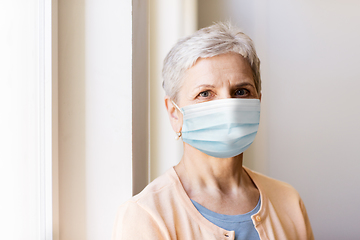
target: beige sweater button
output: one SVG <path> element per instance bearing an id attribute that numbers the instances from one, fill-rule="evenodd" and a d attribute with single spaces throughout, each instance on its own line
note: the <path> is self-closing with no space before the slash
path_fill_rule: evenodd
<path id="1" fill-rule="evenodd" d="M 261 221 L 261 217 L 257 215 L 255 218 L 257 222 L 258 220 L 258 222 Z"/>

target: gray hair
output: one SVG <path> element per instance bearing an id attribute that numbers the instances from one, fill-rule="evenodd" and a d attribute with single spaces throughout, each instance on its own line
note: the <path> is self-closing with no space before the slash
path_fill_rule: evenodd
<path id="1" fill-rule="evenodd" d="M 163 84 L 162 84 L 166 94 L 175 101 L 177 100 L 177 94 L 180 89 L 185 72 L 194 65 L 199 58 L 207 58 L 212 57 L 230 52 L 234 52 L 240 54 L 247 60 L 251 67 L 254 81 L 257 92 L 260 93 L 261 89 L 260 66 L 260 61 L 256 53 L 256 51 L 252 41 L 248 36 L 229 23 L 224 23 L 220 22 L 197 31 L 193 34 L 187 37 L 180 39 L 170 51 L 164 60 L 164 64 L 162 73 L 163 79 Z"/>

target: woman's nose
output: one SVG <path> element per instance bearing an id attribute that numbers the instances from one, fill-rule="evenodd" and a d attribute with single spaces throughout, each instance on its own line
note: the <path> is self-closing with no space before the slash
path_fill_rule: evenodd
<path id="1" fill-rule="evenodd" d="M 218 99 L 222 99 L 231 98 L 232 96 L 231 91 L 232 90 L 225 88 L 221 90 L 219 96 L 218 94 Z"/>

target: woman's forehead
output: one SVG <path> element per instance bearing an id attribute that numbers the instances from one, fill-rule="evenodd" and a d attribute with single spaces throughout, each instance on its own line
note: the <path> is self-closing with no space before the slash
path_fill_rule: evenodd
<path id="1" fill-rule="evenodd" d="M 200 85 L 208 84 L 213 85 L 234 84 L 238 84 L 238 82 L 247 81 L 251 81 L 253 84 L 253 78 L 252 71 L 250 65 L 241 55 L 233 53 L 229 53 L 220 55 L 214 57 L 208 58 L 199 59 L 194 66 L 188 69 L 184 77 L 183 85 L 182 87 L 188 90 L 188 88 L 195 88 Z"/>

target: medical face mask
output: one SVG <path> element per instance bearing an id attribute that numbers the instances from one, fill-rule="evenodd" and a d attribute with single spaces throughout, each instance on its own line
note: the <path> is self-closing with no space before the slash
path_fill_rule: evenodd
<path id="1" fill-rule="evenodd" d="M 260 99 L 241 99 L 229 98 L 227 99 L 215 100 L 186 106 L 180 109 L 174 102 L 174 104 L 183 115 L 182 137 L 183 141 L 206 154 L 218 158 L 227 158 L 236 156 L 245 151 L 251 145 L 255 138 L 258 129 L 260 117 Z"/>

